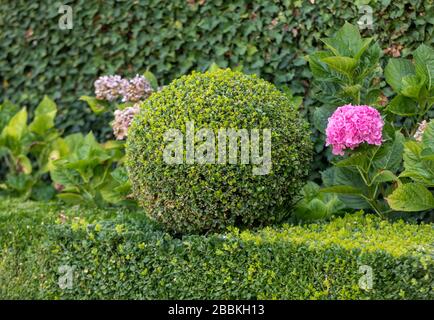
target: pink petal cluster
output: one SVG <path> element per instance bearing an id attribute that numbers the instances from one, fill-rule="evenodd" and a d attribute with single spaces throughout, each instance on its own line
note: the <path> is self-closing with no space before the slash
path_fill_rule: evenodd
<path id="1" fill-rule="evenodd" d="M 153 90 L 149 82 L 144 76 L 136 75 L 135 77 L 125 82 L 124 86 L 122 87 L 121 94 L 123 97 L 122 102 L 136 102 L 142 99 L 146 99 L 152 94 Z"/>
<path id="2" fill-rule="evenodd" d="M 117 140 L 124 140 L 127 135 L 128 129 L 135 115 L 139 113 L 140 109 L 139 104 L 135 104 L 134 106 L 126 108 L 123 110 L 117 110 L 114 112 L 115 118 L 112 124 L 113 132 Z"/>
<path id="3" fill-rule="evenodd" d="M 373 145 L 381 145 L 382 141 L 382 130 L 384 123 L 379 112 L 375 108 L 364 105 L 361 106 L 345 105 L 336 109 L 336 110 L 328 120 L 328 123 L 326 131 L 326 146 L 332 145 L 332 153 L 336 155 L 344 155 L 345 148 L 354 149 L 364 142 Z"/>
<path id="4" fill-rule="evenodd" d="M 150 82 L 143 76 L 137 75 L 131 79 L 125 79 L 118 75 L 111 75 L 109 76 L 102 76 L 94 82 L 95 92 L 96 98 L 102 100 L 113 101 L 121 97 L 123 102 L 136 102 L 142 99 L 147 99 L 153 92 Z"/>

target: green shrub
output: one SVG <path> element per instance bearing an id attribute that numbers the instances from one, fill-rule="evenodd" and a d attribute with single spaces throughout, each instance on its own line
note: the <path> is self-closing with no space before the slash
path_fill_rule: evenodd
<path id="1" fill-rule="evenodd" d="M 287 207 L 292 204 L 307 175 L 312 151 L 308 125 L 299 115 L 286 96 L 269 83 L 254 76 L 248 76 L 228 69 L 204 73 L 194 73 L 174 81 L 160 92 L 152 95 L 142 106 L 143 112 L 135 117 L 129 130 L 126 149 L 128 170 L 135 196 L 153 218 L 166 226 L 168 230 L 180 233 L 217 230 L 229 225 L 257 225 L 275 222 L 285 215 Z M 252 143 L 253 129 L 257 129 L 261 142 L 257 145 L 263 149 L 258 155 L 264 156 L 264 163 L 254 164 L 254 147 Z M 194 158 L 190 164 L 188 150 L 184 158 L 184 140 L 186 149 L 189 143 L 188 132 L 189 123 L 194 125 Z M 242 138 L 241 148 L 231 146 L 230 129 L 245 130 L 247 142 Z M 168 163 L 165 157 L 172 144 L 181 143 L 175 164 Z M 267 144 L 264 130 L 271 130 L 270 156 L 271 163 L 269 168 L 266 160 L 267 148 L 262 146 Z M 168 131 L 177 129 L 185 138 L 168 143 Z M 228 136 L 224 149 L 220 147 L 222 128 Z M 200 129 L 209 129 L 214 138 L 200 136 Z M 227 150 L 223 164 L 217 162 L 223 149 Z M 240 155 L 247 149 L 247 161 L 240 161 Z M 231 162 L 231 151 L 237 150 L 236 160 Z M 207 143 L 217 150 L 202 150 Z M 198 163 L 202 154 L 204 163 Z"/>
<path id="2" fill-rule="evenodd" d="M 57 106 L 52 100 L 45 96 L 36 109 L 30 123 L 27 109 L 18 107 L 7 101 L 0 108 L 0 193 L 25 198 L 31 198 L 39 200 L 46 200 L 50 199 L 54 196 L 55 192 L 54 188 L 47 183 L 47 174 L 52 164 L 51 157 L 54 147 L 57 143 L 61 133 L 55 128 L 54 123 L 57 112 Z"/>
<path id="3" fill-rule="evenodd" d="M 59 105 L 60 115 L 58 123 L 69 132 L 74 131 L 106 133 L 112 132 L 107 121 L 99 121 L 76 97 L 92 94 L 95 75 L 110 74 L 142 73 L 148 68 L 166 83 L 192 70 L 205 70 L 214 60 L 220 67 L 233 67 L 242 64 L 246 72 L 254 72 L 276 84 L 289 85 L 295 94 L 307 90 L 306 84 L 311 78 L 304 56 L 317 46 L 319 38 L 330 35 L 348 21 L 354 24 L 362 17 L 358 5 L 368 1 L 344 1 L 340 0 L 322 1 L 295 0 L 275 1 L 266 0 L 256 1 L 235 0 L 197 1 L 176 0 L 168 1 L 155 0 L 141 1 L 89 1 L 85 0 L 65 1 L 73 9 L 73 30 L 61 30 L 58 23 L 63 14 L 54 1 L 41 1 L 30 3 L 26 0 L 2 0 L 0 4 L 0 12 L 8 12 L 0 17 L 0 61 L 9 61 L 0 65 L 0 100 L 8 98 L 16 103 L 35 107 L 38 99 L 44 94 L 51 95 Z M 399 43 L 404 46 L 403 55 L 423 42 L 430 44 L 434 43 L 433 30 L 432 0 L 369 1 L 373 11 L 373 30 L 365 29 L 363 34 L 377 37 L 383 49 Z M 322 150 L 322 141 L 317 147 Z"/>
<path id="4" fill-rule="evenodd" d="M 68 208 L 53 204 L 8 202 L 3 200 L 0 204 L 0 292 L 1 298 L 88 299 L 434 299 L 433 281 L 434 273 L 434 236 L 432 225 L 412 225 L 401 222 L 391 223 L 372 216 L 357 214 L 334 219 L 329 223 L 319 223 L 303 226 L 285 226 L 254 231 L 241 231 L 233 229 L 223 234 L 204 236 L 197 235 L 174 238 L 137 214 L 121 212 Z M 74 266 L 72 289 L 59 289 L 59 266 Z M 368 267 L 372 268 L 372 289 L 362 290 L 358 283 Z"/>
<path id="5" fill-rule="evenodd" d="M 128 198 L 131 189 L 126 170 L 122 163 L 124 156 L 124 143 L 120 141 L 108 141 L 103 144 L 98 143 L 92 133 L 85 135 L 79 133 L 70 135 L 59 141 L 54 156 L 56 156 L 49 174 L 59 192 L 58 198 L 70 204 L 86 204 L 101 207 L 108 206 L 109 204 L 118 205 L 134 205 L 135 203 Z"/>

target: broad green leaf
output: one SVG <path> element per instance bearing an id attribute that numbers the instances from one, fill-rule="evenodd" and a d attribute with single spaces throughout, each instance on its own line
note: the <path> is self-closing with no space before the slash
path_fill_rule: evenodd
<path id="1" fill-rule="evenodd" d="M 29 130 L 40 135 L 40 136 L 44 135 L 47 130 L 52 128 L 53 126 L 54 128 L 54 119 L 49 115 L 38 115 L 32 122 L 29 126 Z"/>
<path id="2" fill-rule="evenodd" d="M 24 135 L 27 129 L 27 112 L 25 108 L 22 108 L 18 113 L 13 116 L 7 125 L 3 130 L 2 135 L 2 137 L 9 138 L 11 138 L 16 141 L 20 141 Z"/>
<path id="3" fill-rule="evenodd" d="M 33 180 L 30 175 L 28 175 L 24 173 L 20 173 L 18 174 L 7 174 L 6 179 L 6 183 L 7 187 L 16 191 L 20 193 L 20 194 L 25 193 L 30 191 L 32 186 Z"/>
<path id="4" fill-rule="evenodd" d="M 421 155 L 423 149 L 421 143 L 414 141 L 410 140 L 405 142 L 404 146 L 404 153 L 403 157 L 404 161 L 404 166 L 405 170 L 400 174 L 400 177 L 407 177 L 417 182 L 419 182 L 429 186 L 434 186 L 434 161 L 429 159 L 423 159 Z"/>
<path id="5" fill-rule="evenodd" d="M 332 56 L 329 52 L 323 51 L 318 51 L 308 56 L 308 60 L 310 69 L 314 77 L 318 79 L 323 79 L 329 77 L 329 72 L 326 66 L 326 64 L 321 61 L 321 59 Z"/>
<path id="6" fill-rule="evenodd" d="M 32 164 L 29 158 L 24 155 L 19 155 L 16 160 L 16 165 L 18 169 L 18 171 L 23 173 L 26 174 L 31 174 L 32 170 Z"/>
<path id="7" fill-rule="evenodd" d="M 35 117 L 41 115 L 50 115 L 54 119 L 57 112 L 57 108 L 56 103 L 47 96 L 44 96 L 43 100 L 40 103 L 35 110 Z"/>
<path id="8" fill-rule="evenodd" d="M 87 102 L 88 105 L 95 114 L 99 114 L 108 110 L 109 106 L 108 102 L 103 100 L 100 100 L 94 97 L 88 96 L 81 96 L 79 99 L 79 100 Z"/>
<path id="9" fill-rule="evenodd" d="M 35 110 L 35 114 L 34 119 L 29 126 L 29 130 L 36 133 L 40 135 L 44 135 L 46 131 L 54 127 L 54 120 L 56 116 L 57 112 L 57 107 L 54 101 L 45 95 L 43 99 Z"/>
<path id="10" fill-rule="evenodd" d="M 417 114 L 418 112 L 418 105 L 416 101 L 402 95 L 398 95 L 392 99 L 388 105 L 386 110 L 394 114 L 396 114 L 402 116 L 412 116 Z"/>
<path id="11" fill-rule="evenodd" d="M 389 182 L 398 180 L 398 177 L 393 173 L 389 170 L 383 170 L 374 175 L 374 176 L 371 181 L 371 185 L 373 185 L 381 183 Z"/>
<path id="12" fill-rule="evenodd" d="M 54 168 L 50 173 L 51 178 L 53 182 L 57 183 L 66 187 L 70 187 L 80 185 L 82 182 L 79 175 L 75 170 L 67 169 L 63 167 L 63 163 L 59 161 L 54 163 L 55 167 Z"/>
<path id="13" fill-rule="evenodd" d="M 85 200 L 81 195 L 73 193 L 62 193 L 57 195 L 57 197 L 63 201 L 69 204 L 73 204 L 75 205 L 77 204 L 81 204 L 85 202 Z"/>
<path id="14" fill-rule="evenodd" d="M 420 76 L 416 75 L 407 75 L 409 76 L 404 76 L 402 79 L 402 83 L 401 92 L 404 96 L 417 99 L 419 98 L 419 95 L 422 88 L 424 86 L 426 77 L 424 75 Z"/>
<path id="15" fill-rule="evenodd" d="M 368 159 L 365 153 L 361 152 L 352 155 L 349 157 L 340 161 L 335 164 L 338 167 L 357 167 L 364 168 L 366 167 L 368 163 Z"/>
<path id="16" fill-rule="evenodd" d="M 335 186 L 327 187 L 320 190 L 320 192 L 329 193 L 348 194 L 352 195 L 353 194 L 361 195 L 362 193 L 363 195 L 362 190 L 359 189 L 351 186 L 341 185 L 337 185 Z"/>
<path id="17" fill-rule="evenodd" d="M 416 71 L 419 75 L 423 75 L 426 77 L 428 85 L 428 90 L 431 90 L 434 86 L 434 49 L 422 43 L 415 51 L 413 55 L 415 62 L 416 67 Z"/>
<path id="18" fill-rule="evenodd" d="M 149 82 L 153 90 L 156 91 L 158 90 L 158 82 L 155 76 L 152 72 L 148 71 L 147 70 L 144 74 L 144 76 Z"/>
<path id="19" fill-rule="evenodd" d="M 432 150 L 434 150 L 434 121 L 430 121 L 427 125 L 422 136 L 422 143 L 424 148 L 429 148 Z"/>
<path id="20" fill-rule="evenodd" d="M 357 60 L 353 58 L 346 57 L 340 56 L 334 56 L 332 57 L 328 57 L 324 58 L 321 60 L 334 70 L 342 74 L 346 75 L 350 77 L 357 65 Z"/>
<path id="21" fill-rule="evenodd" d="M 359 60 L 360 58 L 369 46 L 373 39 L 374 38 L 364 38 L 366 39 L 362 39 L 362 43 L 361 47 L 358 52 L 354 55 L 354 59 Z"/>
<path id="22" fill-rule="evenodd" d="M 334 37 L 320 39 L 326 46 L 329 49 L 337 56 L 354 57 L 359 54 L 362 49 L 365 43 L 362 40 L 358 27 L 355 26 L 347 22 L 345 22 L 344 26 L 340 28 Z"/>
<path id="23" fill-rule="evenodd" d="M 325 187 L 340 186 L 350 186 L 356 189 L 359 189 L 363 194 L 367 194 L 367 187 L 357 170 L 353 168 L 347 167 L 339 168 L 341 167 L 331 167 L 321 173 L 322 179 Z M 367 203 L 365 199 L 359 195 L 355 194 L 349 195 L 351 194 L 340 194 L 339 199 L 344 203 L 347 208 L 358 209 L 366 209 L 370 207 L 369 203 Z"/>
<path id="24" fill-rule="evenodd" d="M 415 183 L 409 183 L 407 184 L 401 184 L 398 188 L 394 190 L 392 194 L 386 199 L 389 205 L 393 210 L 410 212 L 419 211 L 430 210 L 434 208 L 434 197 L 430 191 L 426 187 L 421 184 Z"/>
<path id="25" fill-rule="evenodd" d="M 329 117 L 330 117 L 335 110 L 336 109 L 335 107 L 327 106 L 323 106 L 315 109 L 313 116 L 313 123 L 316 129 L 323 133 L 325 133 Z"/>
<path id="26" fill-rule="evenodd" d="M 373 166 L 378 169 L 385 170 L 397 171 L 401 165 L 403 155 L 404 145 L 405 140 L 403 134 L 396 130 L 394 140 L 391 142 L 386 143 L 382 145 L 373 159 Z"/>
<path id="27" fill-rule="evenodd" d="M 387 82 L 393 89 L 396 93 L 401 93 L 402 85 L 402 79 L 406 76 L 415 74 L 415 68 L 411 61 L 406 59 L 398 58 L 400 59 L 390 59 L 384 71 L 384 75 Z"/>

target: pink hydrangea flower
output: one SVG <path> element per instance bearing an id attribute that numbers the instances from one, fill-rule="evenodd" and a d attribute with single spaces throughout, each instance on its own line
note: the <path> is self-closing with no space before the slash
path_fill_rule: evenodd
<path id="1" fill-rule="evenodd" d="M 328 120 L 328 124 L 326 130 L 326 146 L 332 145 L 332 153 L 336 155 L 344 155 L 344 150 L 347 148 L 353 150 L 361 144 L 365 142 L 372 145 L 381 145 L 382 141 L 382 130 L 384 123 L 379 112 L 375 108 L 364 105 L 361 106 L 345 105 L 336 109 L 336 110 Z"/>
<path id="2" fill-rule="evenodd" d="M 117 140 L 124 140 L 127 135 L 128 129 L 135 115 L 140 112 L 140 108 L 139 104 L 136 104 L 131 107 L 126 108 L 123 110 L 117 110 L 114 112 L 115 118 L 112 124 L 113 132 Z"/>

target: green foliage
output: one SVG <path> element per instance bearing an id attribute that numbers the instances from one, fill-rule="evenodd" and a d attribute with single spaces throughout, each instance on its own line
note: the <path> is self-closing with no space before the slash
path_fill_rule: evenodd
<path id="1" fill-rule="evenodd" d="M 388 63 L 384 71 L 385 78 L 388 84 L 393 88 L 397 95 L 392 99 L 387 107 L 388 112 L 401 116 L 414 117 L 413 126 L 425 117 L 434 104 L 434 49 L 426 45 L 421 45 L 413 53 L 413 61 L 406 59 L 391 59 Z"/>
<path id="2" fill-rule="evenodd" d="M 50 199 L 54 194 L 54 189 L 44 182 L 44 176 L 48 173 L 50 160 L 49 157 L 54 144 L 59 140 L 59 133 L 54 126 L 54 122 L 57 112 L 56 104 L 51 100 L 46 95 L 35 110 L 32 122 L 28 124 L 28 114 L 26 108 L 19 109 L 8 101 L 0 107 L 0 163 L 4 164 L 7 169 L 4 183 L 0 185 L 0 190 L 14 196 L 18 196 L 26 198 L 31 197 L 38 199 Z"/>
<path id="3" fill-rule="evenodd" d="M 434 57 L 434 50 L 426 45 L 420 45 L 413 53 L 414 63 L 406 59 L 391 59 L 384 70 L 385 79 L 397 95 L 391 100 L 383 114 L 385 122 L 383 133 L 383 144 L 379 146 L 361 146 L 355 151 L 322 173 L 323 182 L 326 187 L 322 192 L 339 194 L 347 208 L 360 209 L 371 209 L 381 216 L 391 211 L 385 199 L 394 189 L 393 183 L 397 183 L 402 164 L 405 136 L 395 128 L 403 126 L 398 116 L 408 117 L 411 127 L 404 126 L 406 137 L 411 136 L 417 131 L 417 123 L 424 118 L 430 110 L 434 101 L 431 81 Z M 328 118 L 338 106 L 350 103 L 358 105 L 371 105 L 381 109 L 379 79 L 381 75 L 379 65 L 380 49 L 377 44 L 370 46 L 372 38 L 361 38 L 357 28 L 347 23 L 331 38 L 322 39 L 329 51 L 319 51 L 309 56 L 310 67 L 315 79 L 318 100 L 325 105 L 314 111 L 313 122 L 317 129 L 324 132 Z M 408 207 L 403 211 L 425 210 L 429 202 L 429 192 L 420 193 L 419 201 L 426 200 L 418 206 Z M 415 192 L 421 187 L 413 185 L 399 188 L 389 202 L 397 203 L 397 196 L 404 197 L 403 190 Z M 395 208 L 403 208 L 402 201 L 400 206 L 396 205 Z"/>
<path id="4" fill-rule="evenodd" d="M 57 197 L 68 203 L 75 204 L 89 204 L 99 206 L 105 206 L 108 204 L 127 204 L 132 201 L 126 199 L 130 192 L 130 185 L 125 168 L 119 164 L 124 156 L 123 149 L 123 143 L 116 141 L 109 141 L 103 144 L 99 144 L 92 133 L 85 136 L 81 134 L 75 134 L 68 136 L 64 139 L 58 141 L 55 152 L 52 154 L 55 159 L 52 163 L 52 168 L 50 172 L 51 177 L 57 188 L 61 193 Z"/>
<path id="5" fill-rule="evenodd" d="M 141 73 L 149 68 L 164 84 L 192 70 L 206 70 L 213 61 L 222 67 L 244 66 L 244 72 L 254 73 L 278 85 L 289 85 L 295 94 L 304 93 L 311 78 L 304 56 L 317 47 L 318 39 L 330 36 L 347 21 L 356 24 L 360 17 L 358 2 L 337 0 L 325 1 L 292 0 L 247 2 L 243 0 L 223 1 L 150 0 L 146 1 L 93 1 L 79 0 L 71 2 L 73 10 L 73 30 L 60 30 L 58 20 L 62 15 L 52 1 L 3 0 L 0 4 L 0 12 L 8 12 L 0 18 L 0 60 L 8 62 L 0 64 L 0 100 L 9 99 L 19 104 L 31 106 L 30 110 L 34 110 L 36 101 L 45 93 L 54 98 L 59 105 L 60 114 L 57 123 L 68 132 L 87 132 L 91 130 L 104 136 L 111 131 L 107 121 L 101 121 L 90 110 L 86 110 L 85 103 L 76 100 L 76 96 L 91 95 L 96 75 Z M 375 14 L 373 30 L 364 30 L 365 36 L 376 37 L 384 49 L 393 44 L 402 44 L 404 56 L 420 43 L 433 44 L 433 5 L 431 0 L 408 0 L 396 1 L 382 0 L 369 2 Z"/>
<path id="6" fill-rule="evenodd" d="M 256 77 L 218 68 L 215 72 L 197 73 L 182 77 L 174 81 L 160 92 L 154 94 L 142 104 L 143 111 L 135 117 L 129 131 L 126 149 L 128 170 L 135 196 L 153 218 L 162 223 L 171 231 L 180 233 L 218 230 L 230 225 L 245 225 L 249 226 L 279 221 L 295 199 L 307 176 L 312 150 L 307 123 L 299 117 L 289 98 L 269 83 Z M 235 164 L 231 164 L 227 154 L 222 164 L 216 161 L 219 150 L 209 154 L 212 160 L 202 164 L 198 159 L 205 145 L 212 143 L 212 147 L 218 144 L 219 129 L 246 129 L 248 141 L 240 148 L 248 150 L 248 164 L 242 163 L 238 152 Z M 255 163 L 250 151 L 250 134 L 252 129 L 259 130 L 261 149 L 265 139 L 263 129 L 271 130 L 271 166 L 268 171 L 259 175 L 254 171 L 264 164 Z M 216 139 L 204 139 L 193 133 L 193 143 L 196 154 L 191 165 L 184 157 L 183 143 L 188 122 L 194 122 L 194 130 L 209 129 Z M 178 130 L 181 137 L 180 164 L 169 164 L 163 158 L 169 144 L 166 136 L 169 130 Z M 226 147 L 230 151 L 240 149 L 237 137 L 238 148 L 230 148 L 230 140 Z M 265 148 L 258 154 L 262 157 L 265 153 Z"/>
<path id="7" fill-rule="evenodd" d="M 118 211 L 85 210 L 79 207 L 68 208 L 53 204 L 0 201 L 0 296 L 7 299 L 239 299 L 434 299 L 432 287 L 434 270 L 433 250 L 434 236 L 431 225 L 410 225 L 402 222 L 390 223 L 371 216 L 357 214 L 334 219 L 329 224 L 319 223 L 302 226 L 287 226 L 251 231 L 230 230 L 224 233 L 207 236 L 187 236 L 180 239 L 163 232 L 138 213 Z M 74 267 L 73 288 L 63 290 L 59 288 L 59 267 L 63 265 Z M 364 274 L 359 271 L 363 265 L 371 267 L 373 276 L 372 289 L 364 290 L 359 287 L 359 280 Z"/>
<path id="8" fill-rule="evenodd" d="M 397 130 L 393 135 L 387 132 L 382 136 L 386 138 L 381 146 L 372 146 L 364 145 L 360 147 L 348 157 L 335 163 L 334 166 L 324 171 L 322 175 L 325 188 L 320 191 L 339 194 L 341 199 L 347 208 L 360 209 L 365 209 L 369 208 L 378 214 L 382 216 L 389 211 L 388 207 L 384 199 L 391 191 L 391 187 L 390 183 L 398 180 L 398 171 L 401 166 L 403 150 L 404 136 Z"/>
<path id="9" fill-rule="evenodd" d="M 294 212 L 294 216 L 299 219 L 304 220 L 317 220 L 329 218 L 333 215 L 337 213 L 345 207 L 345 206 L 338 198 L 335 194 L 324 193 L 320 192 L 320 186 L 313 182 L 309 182 L 302 188 L 301 194 L 303 198 L 299 201 L 295 207 Z"/>
<path id="10" fill-rule="evenodd" d="M 362 38 L 357 27 L 345 22 L 345 25 L 331 38 L 321 39 L 326 47 L 327 51 L 318 51 L 308 56 L 310 69 L 314 78 L 314 97 L 321 102 L 322 106 L 316 109 L 313 115 L 313 122 L 315 126 L 319 131 L 324 133 L 327 125 L 327 119 L 338 107 L 346 104 L 365 105 L 369 105 L 376 104 L 380 92 L 377 78 L 381 69 L 379 63 L 381 49 L 377 43 L 372 44 L 372 38 Z"/>
<path id="11" fill-rule="evenodd" d="M 422 211 L 434 209 L 434 197 L 432 193 L 434 186 L 434 122 L 431 121 L 427 126 L 420 142 L 409 140 L 404 143 L 404 166 L 405 170 L 399 176 L 403 181 L 393 192 L 387 199 L 391 208 L 398 211 Z M 409 179 L 413 181 L 409 183 L 404 183 Z"/>

